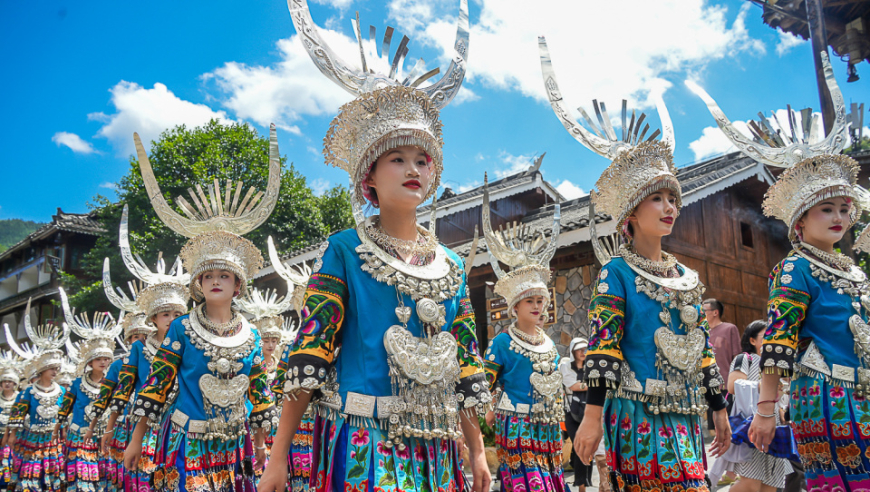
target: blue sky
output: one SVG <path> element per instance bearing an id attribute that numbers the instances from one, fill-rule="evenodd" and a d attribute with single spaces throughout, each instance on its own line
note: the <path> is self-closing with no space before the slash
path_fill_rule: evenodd
<path id="1" fill-rule="evenodd" d="M 47 0 L 38 2 L 0 2 L 0 56 L 3 117 L 0 128 L 4 185 L 0 200 L 0 217 L 48 221 L 58 206 L 68 212 L 84 212 L 94 194 L 115 195 L 110 185 L 127 172 L 134 130 L 146 140 L 179 123 L 197 125 L 211 117 L 248 122 L 264 134 L 270 121 L 278 124 L 280 149 L 308 179 L 315 191 L 348 181 L 344 173 L 322 165 L 322 139 L 338 107 L 352 97 L 318 73 L 299 42 L 284 1 L 60 2 Z M 606 102 L 613 116 L 623 97 L 646 110 L 655 127 L 659 121 L 648 94 L 662 89 L 676 130 L 675 159 L 680 166 L 729 150 L 701 101 L 682 84 L 689 77 L 704 87 L 733 120 L 748 120 L 761 111 L 819 106 L 810 45 L 762 25 L 760 8 L 741 0 L 624 0 L 605 2 L 586 0 L 470 0 L 471 33 L 468 76 L 459 97 L 444 110 L 445 168 L 442 182 L 458 191 L 482 182 L 484 170 L 499 176 L 530 165 L 534 156 L 545 151 L 544 175 L 570 198 L 588 190 L 609 162 L 582 147 L 564 130 L 545 101 L 537 53 L 537 35 L 546 35 L 563 94 L 572 108 L 582 105 L 590 112 L 593 97 Z M 382 3 L 353 0 L 312 0 L 311 13 L 332 47 L 351 63 L 357 63 L 350 19 L 359 10 L 364 33 L 372 23 L 381 37 L 387 22 L 411 37 L 407 68 L 422 56 L 427 68 L 446 67 L 452 50 L 458 0 L 390 0 Z M 857 65 L 863 80 L 846 85 L 846 64 L 835 57 L 832 65 L 846 100 L 870 103 L 868 64 Z"/>

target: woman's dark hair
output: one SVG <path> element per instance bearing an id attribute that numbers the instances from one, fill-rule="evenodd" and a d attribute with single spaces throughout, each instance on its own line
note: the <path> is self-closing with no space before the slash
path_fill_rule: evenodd
<path id="1" fill-rule="evenodd" d="M 749 353 L 756 353 L 756 349 L 750 340 L 760 335 L 758 334 L 767 328 L 767 322 L 763 320 L 755 320 L 746 327 L 741 338 L 741 347 L 744 352 Z"/>

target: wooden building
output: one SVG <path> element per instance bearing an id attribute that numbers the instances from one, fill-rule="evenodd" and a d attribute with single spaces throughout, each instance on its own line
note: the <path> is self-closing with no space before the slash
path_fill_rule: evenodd
<path id="1" fill-rule="evenodd" d="M 43 226 L 0 254 L 0 324 L 7 323 L 18 342 L 28 339 L 24 329 L 24 313 L 28 299 L 32 298 L 31 319 L 35 325 L 62 321 L 62 313 L 50 301 L 60 301 L 58 294 L 58 277 L 55 270 L 78 276 L 84 275 L 79 265 L 84 256 L 94 245 L 98 236 L 106 232 L 92 214 L 67 213 L 58 208 L 50 223 Z M 6 342 L 5 332 L 0 329 L 0 342 Z"/>

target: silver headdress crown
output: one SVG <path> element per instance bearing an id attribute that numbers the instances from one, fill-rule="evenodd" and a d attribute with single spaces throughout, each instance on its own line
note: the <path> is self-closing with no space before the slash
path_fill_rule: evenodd
<path id="1" fill-rule="evenodd" d="M 671 189 L 677 196 L 677 208 L 681 208 L 681 191 L 672 154 L 675 143 L 674 130 L 666 107 L 661 97 L 656 97 L 656 105 L 663 129 L 654 131 L 650 136 L 646 137 L 651 125 L 644 123 L 646 116 L 643 112 L 638 117 L 634 109 L 628 119 L 627 102 L 623 99 L 621 138 L 617 137 L 604 104 L 592 101 L 601 130 L 582 108 L 577 108 L 592 130 L 590 131 L 575 121 L 564 102 L 558 85 L 545 38 L 539 37 L 539 47 L 543 79 L 547 96 L 552 108 L 562 124 L 575 139 L 593 152 L 612 160 L 611 164 L 604 172 L 595 185 L 598 191 L 590 196 L 599 210 L 611 215 L 617 223 L 617 230 L 621 230 L 627 219 L 637 205 L 652 193 L 664 188 Z M 662 140 L 655 140 L 660 134 Z"/>
<path id="2" fill-rule="evenodd" d="M 819 117 L 808 108 L 801 111 L 801 125 L 797 124 L 795 112 L 788 106 L 788 132 L 773 113 L 778 130 L 759 112 L 760 122 L 750 121 L 748 125 L 755 139 L 750 139 L 737 130 L 709 94 L 692 81 L 686 81 L 686 85 L 704 101 L 721 130 L 738 149 L 751 158 L 761 163 L 786 169 L 765 195 L 763 210 L 766 215 L 782 220 L 789 228 L 789 238 L 796 241 L 795 224 L 808 209 L 825 199 L 838 196 L 852 198 L 855 202 L 852 212 L 852 226 L 866 206 L 867 191 L 857 185 L 858 164 L 848 156 L 839 155 L 848 141 L 845 105 L 826 52 L 822 52 L 821 56 L 827 85 L 833 101 L 835 119 L 830 133 L 819 142 Z"/>
<path id="3" fill-rule="evenodd" d="M 239 309 L 253 316 L 252 322 L 259 330 L 261 338 L 277 338 L 285 343 L 294 333 L 285 331 L 285 320 L 282 314 L 292 308 L 292 296 L 278 296 L 277 290 L 267 289 L 263 291 L 255 288 L 250 290 L 248 295 L 244 298 L 237 298 L 235 302 Z M 294 325 L 292 323 L 286 326 L 292 329 Z"/>
<path id="4" fill-rule="evenodd" d="M 292 306 L 301 320 L 303 316 L 302 311 L 304 304 L 304 296 L 312 271 L 310 267 L 304 263 L 295 268 L 284 265 L 279 256 L 271 235 L 267 240 L 268 251 L 271 262 L 277 274 L 285 280 L 292 291 L 288 296 Z"/>
<path id="5" fill-rule="evenodd" d="M 91 317 L 87 313 L 77 314 L 70 308 L 67 296 L 63 288 L 59 288 L 59 293 L 66 322 L 72 329 L 74 333 L 83 339 L 78 346 L 78 350 L 76 356 L 79 367 L 76 373 L 82 373 L 86 365 L 95 359 L 102 357 L 113 358 L 115 346 L 115 337 L 123 332 L 123 323 L 115 320 L 110 313 L 96 313 Z"/>
<path id="6" fill-rule="evenodd" d="M 127 313 L 121 320 L 121 324 L 123 331 L 123 336 L 124 340 L 129 340 L 132 336 L 141 335 L 151 336 L 157 330 L 153 325 L 149 323 L 149 318 L 142 312 L 137 313 Z M 124 350 L 128 350 L 126 346 L 121 345 Z"/>
<path id="7" fill-rule="evenodd" d="M 146 152 L 138 135 L 133 133 L 143 180 L 153 206 L 157 214 L 165 224 L 180 235 L 190 238 L 181 251 L 180 256 L 185 267 L 190 273 L 189 284 L 191 295 L 198 302 L 204 298 L 197 279 L 205 270 L 224 269 L 232 272 L 241 280 L 240 295 L 244 295 L 247 289 L 247 282 L 263 265 L 262 255 L 255 245 L 240 236 L 255 229 L 268 219 L 277 202 L 281 179 L 280 160 L 275 124 L 270 126 L 270 142 L 269 175 L 266 191 L 257 193 L 252 186 L 242 198 L 243 181 L 235 183 L 228 179 L 223 197 L 220 183 L 216 178 L 208 187 L 208 198 L 202 187 L 197 184 L 196 189 L 187 188 L 195 207 L 180 195 L 175 201 L 185 216 L 174 211 L 163 196 L 153 172 Z"/>
<path id="8" fill-rule="evenodd" d="M 324 153 L 327 164 L 343 169 L 350 175 L 353 205 L 358 208 L 365 204 L 362 183 L 373 162 L 387 150 L 404 145 L 420 146 L 432 159 L 435 171 L 425 200 L 437 191 L 443 167 L 441 125 L 439 113 L 457 94 L 465 75 L 469 37 L 469 26 L 467 0 L 461 0 L 453 58 L 443 77 L 430 85 L 420 88 L 422 83 L 439 73 L 440 68 L 421 74 L 423 64 L 421 59 L 407 77 L 402 78 L 402 64 L 407 54 L 409 38 L 404 36 L 389 67 L 381 73 L 365 58 L 366 46 L 377 59 L 376 28 L 370 25 L 368 41 L 363 39 L 358 16 L 354 25 L 360 49 L 362 70 L 353 68 L 338 57 L 322 39 L 309 11 L 307 0 L 288 0 L 288 5 L 294 25 L 305 47 L 318 69 L 328 78 L 355 96 L 355 100 L 343 106 L 331 125 L 324 141 Z M 381 55 L 388 56 L 394 29 L 388 26 L 383 39 Z M 362 212 L 354 215 L 359 224 Z"/>
<path id="9" fill-rule="evenodd" d="M 51 324 L 32 326 L 30 316 L 31 302 L 29 298 L 25 311 L 24 322 L 26 332 L 33 345 L 21 347 L 17 344 L 7 324 L 3 323 L 7 341 L 14 352 L 30 363 L 29 368 L 32 376 L 36 376 L 45 370 L 52 368 L 59 369 L 63 361 L 63 353 L 60 349 L 69 337 L 69 326 L 64 322 L 60 326 Z"/>
<path id="10" fill-rule="evenodd" d="M 128 224 L 128 206 L 124 204 L 119 231 L 119 244 L 124 262 L 129 271 L 142 283 L 148 286 L 143 289 L 141 285 L 134 282 L 127 284 L 133 296 L 129 297 L 119 287 L 116 293 L 113 289 L 109 271 L 110 265 L 108 257 L 104 260 L 103 277 L 104 290 L 111 303 L 121 310 L 130 313 L 144 313 L 148 319 L 155 314 L 166 311 L 186 312 L 189 293 L 187 286 L 191 276 L 185 273 L 178 257 L 167 275 L 166 266 L 161 254 L 159 255 L 156 267 L 153 272 L 146 266 L 144 261 L 139 255 L 132 252 L 129 241 Z M 129 337 L 133 333 L 125 333 L 125 337 Z"/>
<path id="11" fill-rule="evenodd" d="M 16 385 L 20 382 L 23 368 L 23 360 L 13 352 L 4 350 L 0 352 L 0 382 L 7 381 L 13 381 Z"/>
<path id="12" fill-rule="evenodd" d="M 504 230 L 493 231 L 490 220 L 490 207 L 487 177 L 485 173 L 482 213 L 482 224 L 487 247 L 490 254 L 490 263 L 498 278 L 494 291 L 507 300 L 509 312 L 519 300 L 536 295 L 544 296 L 550 302 L 548 286 L 551 277 L 549 263 L 555 253 L 560 229 L 560 204 L 555 204 L 551 235 L 548 240 L 543 230 L 532 230 L 527 226 L 519 225 L 515 223 Z M 499 261 L 509 266 L 511 271 L 505 273 L 499 265 Z"/>

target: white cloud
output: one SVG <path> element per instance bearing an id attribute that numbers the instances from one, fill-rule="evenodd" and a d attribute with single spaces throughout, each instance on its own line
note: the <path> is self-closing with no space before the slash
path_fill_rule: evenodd
<path id="1" fill-rule="evenodd" d="M 499 168 L 495 170 L 495 175 L 497 179 L 500 179 L 527 170 L 534 162 L 534 156 L 530 155 L 513 155 L 505 151 L 501 151 L 499 155 L 503 165 Z"/>
<path id="2" fill-rule="evenodd" d="M 778 35 L 778 41 L 776 47 L 776 52 L 778 56 L 782 56 L 790 51 L 797 46 L 803 44 L 806 40 L 788 33 L 781 31 L 777 31 Z"/>
<path id="3" fill-rule="evenodd" d="M 697 162 L 706 158 L 733 152 L 738 150 L 721 131 L 718 126 L 711 126 L 703 129 L 701 137 L 689 144 L 689 148 L 694 154 Z M 791 131 L 788 121 L 787 109 L 780 109 L 775 111 L 776 117 L 768 116 L 767 120 L 771 126 L 787 138 L 791 139 Z M 732 125 L 748 139 L 753 140 L 752 134 L 748 126 L 748 121 L 732 121 Z M 795 129 L 796 135 L 799 139 L 803 138 L 801 113 L 796 111 L 795 116 L 796 127 Z M 809 143 L 815 143 L 824 137 L 820 113 L 814 112 L 813 116 L 818 118 L 817 124 L 819 127 L 817 140 Z M 777 123 L 783 123 L 783 128 Z"/>
<path id="4" fill-rule="evenodd" d="M 324 5 L 330 6 L 337 9 L 343 10 L 347 8 L 354 0 L 313 0 L 314 3 Z"/>
<path id="5" fill-rule="evenodd" d="M 316 196 L 320 196 L 324 194 L 328 190 L 330 186 L 330 182 L 328 180 L 321 178 L 317 178 L 310 182 L 310 187 Z"/>
<path id="6" fill-rule="evenodd" d="M 100 188 L 110 189 L 114 190 L 117 189 L 117 185 L 115 183 L 109 182 L 104 182 L 99 185 Z"/>
<path id="7" fill-rule="evenodd" d="M 457 193 L 464 193 L 480 186 L 482 186 L 482 181 L 478 180 L 474 180 L 465 184 L 459 185 Z"/>
<path id="8" fill-rule="evenodd" d="M 179 98 L 162 83 L 155 83 L 153 88 L 147 89 L 132 82 L 122 81 L 110 89 L 112 105 L 116 108 L 115 114 L 95 113 L 88 115 L 89 119 L 104 123 L 96 135 L 109 140 L 119 155 L 124 156 L 134 152 L 133 132 L 138 132 L 147 149 L 150 141 L 158 138 L 160 133 L 175 126 L 183 124 L 189 127 L 200 126 L 212 119 L 218 119 L 226 122 L 231 121 L 224 111 L 214 111 L 206 105 L 195 103 Z"/>
<path id="9" fill-rule="evenodd" d="M 731 152 L 737 150 L 730 141 L 721 131 L 718 126 L 705 127 L 702 132 L 702 136 L 688 145 L 694 155 L 697 162 L 706 158 Z M 741 123 L 745 126 L 745 122 L 735 122 L 736 125 Z"/>
<path id="10" fill-rule="evenodd" d="M 583 189 L 568 180 L 564 180 L 556 186 L 557 191 L 567 199 L 569 200 L 577 198 L 586 195 Z"/>
<path id="11" fill-rule="evenodd" d="M 480 99 L 480 96 L 467 87 L 463 86 L 459 90 L 454 98 L 450 103 L 455 106 L 467 102 L 472 102 Z"/>
<path id="12" fill-rule="evenodd" d="M 65 146 L 72 150 L 74 153 L 88 154 L 95 153 L 96 151 L 91 143 L 84 140 L 76 134 L 67 132 L 57 132 L 52 137 L 52 141 L 59 146 Z"/>
<path id="13" fill-rule="evenodd" d="M 750 37 L 745 22 L 750 7 L 748 3 L 741 7 L 735 20 L 729 25 L 726 6 L 711 4 L 705 0 L 629 0 L 595 3 L 594 18 L 590 17 L 588 3 L 557 0 L 539 0 L 531 10 L 526 0 L 483 0 L 478 23 L 472 26 L 469 50 L 468 81 L 503 90 L 514 90 L 541 101 L 545 101 L 537 41 L 537 35 L 546 35 L 563 94 L 573 108 L 582 103 L 587 107 L 592 98 L 611 102 L 615 107 L 622 98 L 633 98 L 643 106 L 652 106 L 646 96 L 650 91 L 671 85 L 662 78 L 665 73 L 700 67 L 712 61 L 745 52 L 756 54 L 764 53 L 765 47 L 761 41 Z M 456 29 L 456 1 L 436 2 L 434 8 L 431 0 L 393 0 L 389 5 L 389 15 L 406 29 L 416 30 L 415 41 L 441 49 L 442 70 L 452 55 Z M 609 20 L 619 19 L 617 31 Z M 439 19 L 424 25 L 421 19 Z"/>
<path id="14" fill-rule="evenodd" d="M 337 113 L 339 106 L 351 100 L 352 95 L 329 80 L 319 71 L 306 51 L 298 35 L 279 40 L 277 46 L 281 60 L 271 66 L 256 66 L 230 61 L 214 71 L 203 75 L 204 80 L 213 81 L 226 96 L 220 103 L 240 118 L 252 120 L 263 127 L 273 122 L 280 127 L 298 134 L 301 130 L 295 125 L 306 115 L 331 115 Z M 320 35 L 332 50 L 347 63 L 355 67 L 359 62 L 359 47 L 355 40 L 338 32 L 326 29 L 319 29 Z"/>

